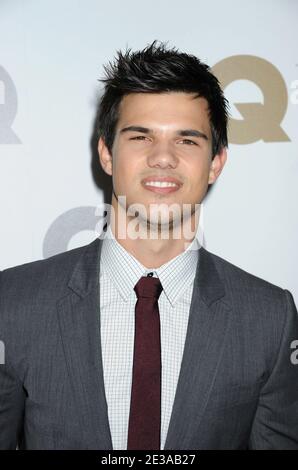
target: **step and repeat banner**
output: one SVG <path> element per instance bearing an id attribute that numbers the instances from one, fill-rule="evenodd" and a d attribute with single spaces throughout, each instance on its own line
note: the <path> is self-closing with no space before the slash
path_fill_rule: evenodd
<path id="1" fill-rule="evenodd" d="M 119 49 L 141 49 L 156 39 L 195 55 L 210 65 L 220 80 L 230 104 L 229 150 L 227 163 L 217 182 L 204 200 L 201 223 L 202 242 L 207 249 L 254 274 L 291 291 L 298 304 L 298 183 L 298 80 L 297 31 L 298 3 L 294 0 L 210 1 L 206 2 L 191 0 L 186 3 L 170 0 L 140 3 L 136 0 L 105 2 L 98 0 L 0 0 L 0 225 L 0 269 L 44 258 L 88 243 L 97 237 L 103 218 L 101 208 L 104 201 L 110 202 L 111 180 L 105 176 L 100 168 L 96 150 L 95 127 L 96 108 L 102 89 L 98 79 L 103 77 L 103 64 L 113 59 Z"/>

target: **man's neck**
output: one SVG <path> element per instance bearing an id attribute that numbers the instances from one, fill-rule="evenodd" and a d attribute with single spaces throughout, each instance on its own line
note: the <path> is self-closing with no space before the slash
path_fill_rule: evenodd
<path id="1" fill-rule="evenodd" d="M 111 222 L 110 228 L 114 237 L 123 248 L 134 256 L 141 264 L 147 268 L 158 268 L 185 251 L 194 239 L 195 237 L 198 221 L 192 221 L 192 230 L 193 236 L 187 239 L 183 234 L 183 229 L 180 238 L 174 238 L 173 233 L 169 228 L 166 239 L 161 238 L 161 233 L 156 234 L 154 238 L 150 237 L 150 233 L 146 232 L 146 237 L 141 238 L 141 236 L 132 238 L 123 227 L 119 230 L 118 222 L 116 219 L 114 224 Z M 125 236 L 123 238 L 123 232 Z"/>

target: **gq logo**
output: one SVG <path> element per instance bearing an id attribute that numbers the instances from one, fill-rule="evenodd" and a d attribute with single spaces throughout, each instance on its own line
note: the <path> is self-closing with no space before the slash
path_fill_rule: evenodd
<path id="1" fill-rule="evenodd" d="M 242 120 L 230 118 L 229 123 L 229 141 L 234 144 L 249 144 L 257 141 L 261 139 L 266 142 L 274 142 L 291 141 L 280 124 L 286 112 L 288 101 L 286 84 L 282 76 L 276 67 L 266 60 L 256 56 L 248 55 L 235 55 L 222 60 L 215 65 L 212 70 L 221 83 L 223 90 L 231 83 L 237 80 L 248 80 L 256 84 L 263 94 L 264 103 L 233 103 L 244 118 Z"/>
<path id="2" fill-rule="evenodd" d="M 0 65 L 0 144 L 19 144 L 22 142 L 20 140 L 12 129 L 12 125 L 16 116 L 17 112 L 17 93 L 16 88 L 12 79 L 6 70 Z"/>

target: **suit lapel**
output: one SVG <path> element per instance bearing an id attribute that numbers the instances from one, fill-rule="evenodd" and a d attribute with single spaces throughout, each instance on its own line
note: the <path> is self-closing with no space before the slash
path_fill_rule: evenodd
<path id="1" fill-rule="evenodd" d="M 230 324 L 230 308 L 226 300 L 224 287 L 215 266 L 211 254 L 201 246 L 198 266 L 195 278 L 184 350 L 172 413 L 164 449 L 192 449 L 191 442 L 192 437 L 198 435 L 199 425 L 205 409 L 220 362 L 221 357 L 223 353 L 226 335 Z"/>
<path id="2" fill-rule="evenodd" d="M 82 440 L 86 449 L 112 449 L 112 443 L 108 419 L 107 405 L 104 387 L 104 383 L 101 348 L 100 323 L 99 274 L 100 255 L 102 239 L 97 239 L 87 246 L 76 266 L 68 285 L 70 289 L 68 295 L 60 300 L 57 306 L 59 323 L 68 370 L 73 390 L 73 395 L 77 401 L 77 409 L 82 431 Z"/>
<path id="3" fill-rule="evenodd" d="M 102 240 L 98 239 L 86 246 L 74 270 L 68 285 L 70 293 L 57 303 L 58 317 L 66 360 L 81 425 L 83 440 L 86 449 L 112 449 L 112 444 L 104 385 L 101 345 L 100 324 L 99 271 Z M 207 403 L 223 352 L 227 333 L 230 323 L 230 308 L 225 295 L 225 290 L 210 253 L 201 246 L 198 266 L 195 278 L 184 350 L 175 398 L 164 449 L 187 449 L 192 436 L 196 434 Z"/>

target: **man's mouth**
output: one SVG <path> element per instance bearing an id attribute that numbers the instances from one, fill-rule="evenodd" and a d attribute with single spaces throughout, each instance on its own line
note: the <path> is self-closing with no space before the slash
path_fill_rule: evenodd
<path id="1" fill-rule="evenodd" d="M 159 177 L 161 178 L 154 177 L 152 178 L 148 177 L 142 181 L 142 184 L 144 188 L 150 191 L 162 194 L 165 194 L 177 191 L 182 185 L 182 183 L 178 180 L 174 178 L 168 177 Z"/>

